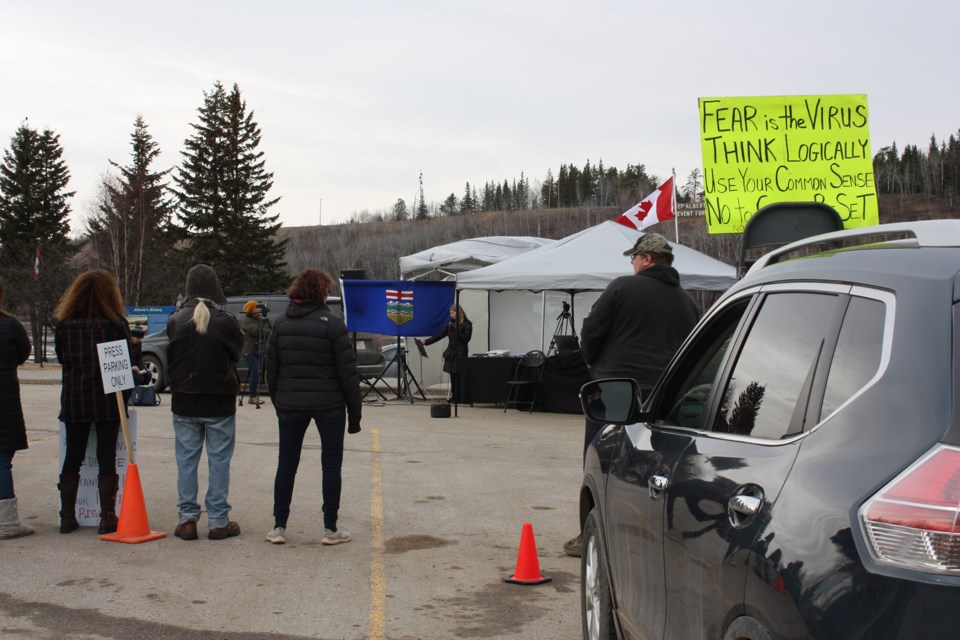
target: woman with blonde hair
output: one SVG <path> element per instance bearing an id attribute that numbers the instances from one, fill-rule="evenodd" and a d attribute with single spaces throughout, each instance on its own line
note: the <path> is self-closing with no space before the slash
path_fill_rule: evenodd
<path id="1" fill-rule="evenodd" d="M 105 394 L 99 367 L 98 344 L 126 339 L 129 348 L 130 333 L 120 292 L 114 274 L 102 269 L 93 269 L 80 274 L 65 292 L 56 309 L 55 350 L 62 367 L 61 409 L 59 418 L 66 428 L 66 451 L 58 485 L 61 499 L 60 532 L 66 534 L 79 528 L 75 510 L 80 473 L 91 425 L 96 429 L 97 439 L 98 482 L 101 514 L 98 531 L 102 534 L 116 532 L 117 520 L 115 507 L 119 478 L 116 472 L 116 450 L 121 417 L 115 397 Z"/>
<path id="2" fill-rule="evenodd" d="M 4 284 L 0 278 L 0 539 L 16 538 L 34 533 L 32 528 L 22 524 L 19 518 L 17 500 L 14 490 L 12 471 L 12 462 L 15 452 L 28 448 L 26 432 L 20 397 L 20 389 L 16 366 L 25 362 L 30 352 L 30 346 L 25 329 L 18 320 L 2 308 Z"/>

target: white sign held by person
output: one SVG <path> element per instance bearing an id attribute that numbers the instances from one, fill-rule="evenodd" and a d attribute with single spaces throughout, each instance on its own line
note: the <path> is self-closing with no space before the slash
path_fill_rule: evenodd
<path id="1" fill-rule="evenodd" d="M 105 343 L 101 343 L 97 345 L 104 392 L 108 394 L 134 388 L 134 384 L 128 347 L 126 339 Z"/>

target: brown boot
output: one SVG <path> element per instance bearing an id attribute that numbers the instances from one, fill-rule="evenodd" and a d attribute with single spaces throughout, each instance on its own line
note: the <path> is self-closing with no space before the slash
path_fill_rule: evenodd
<path id="1" fill-rule="evenodd" d="M 100 534 L 116 533 L 118 522 L 115 506 L 118 490 L 119 477 L 115 474 L 111 475 L 98 475 L 98 485 L 100 501 L 100 518 L 98 532 Z"/>
<path id="2" fill-rule="evenodd" d="M 60 474 L 59 479 L 58 488 L 60 492 L 61 507 L 60 516 L 60 533 L 67 534 L 79 528 L 79 524 L 76 518 L 76 501 L 80 478 L 79 474 Z"/>

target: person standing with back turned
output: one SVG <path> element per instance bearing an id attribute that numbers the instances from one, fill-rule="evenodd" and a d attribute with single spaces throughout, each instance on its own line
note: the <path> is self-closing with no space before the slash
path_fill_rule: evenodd
<path id="1" fill-rule="evenodd" d="M 186 298 L 182 307 L 168 318 L 166 331 L 169 338 L 168 365 L 172 395 L 171 406 L 178 469 L 179 519 L 174 535 L 184 540 L 196 540 L 200 507 L 197 501 L 199 461 L 205 444 L 208 458 L 208 487 L 205 500 L 209 526 L 208 539 L 218 540 L 241 535 L 239 524 L 229 519 L 231 507 L 228 501 L 231 461 L 235 446 L 236 416 L 235 398 L 239 390 L 236 368 L 242 344 L 242 334 L 236 317 L 218 307 L 226 302 L 214 269 L 199 263 L 189 271 L 186 280 Z"/>
<path id="2" fill-rule="evenodd" d="M 0 539 L 9 539 L 34 534 L 34 529 L 20 522 L 12 474 L 12 461 L 16 451 L 26 449 L 28 444 L 20 396 L 20 387 L 16 368 L 26 360 L 30 352 L 30 344 L 24 327 L 14 316 L 3 309 L 4 282 L 0 278 Z"/>
<path id="3" fill-rule="evenodd" d="M 115 533 L 118 523 L 115 508 L 120 479 L 116 471 L 116 452 L 121 420 L 120 409 L 113 394 L 105 394 L 99 363 L 98 344 L 126 340 L 129 352 L 130 331 L 125 316 L 126 312 L 114 273 L 101 269 L 93 269 L 79 274 L 63 295 L 56 310 L 55 347 L 57 357 L 62 366 L 61 410 L 59 418 L 65 425 L 66 449 L 58 485 L 61 499 L 60 533 L 70 533 L 79 527 L 75 511 L 81 468 L 86 451 L 90 428 L 93 423 L 97 437 L 98 487 L 100 509 L 99 534 Z"/>
<path id="4" fill-rule="evenodd" d="M 284 315 L 277 319 L 269 341 L 267 364 L 267 382 L 271 399 L 277 413 L 279 438 L 278 463 L 274 487 L 274 527 L 265 537 L 272 544 L 284 544 L 291 501 L 305 435 L 312 420 L 316 425 L 321 442 L 323 545 L 335 545 L 351 541 L 351 535 L 338 526 L 342 481 L 341 472 L 344 450 L 345 422 L 349 433 L 360 433 L 362 401 L 354 349 L 343 320 L 325 304 L 333 278 L 320 268 L 308 268 L 296 276 L 288 291 L 290 302 Z"/>
<path id="5" fill-rule="evenodd" d="M 699 319 L 699 311 L 694 301 L 680 285 L 679 273 L 673 266 L 673 248 L 663 235 L 647 232 L 623 255 L 629 257 L 634 274 L 614 279 L 595 302 L 588 316 L 584 319 L 581 334 L 581 349 L 592 378 L 634 378 L 643 388 L 652 388 L 666 366 Z M 604 425 L 586 420 L 583 449 L 584 461 L 588 447 Z M 564 544 L 564 553 L 578 558 L 581 553 L 581 535 Z"/>

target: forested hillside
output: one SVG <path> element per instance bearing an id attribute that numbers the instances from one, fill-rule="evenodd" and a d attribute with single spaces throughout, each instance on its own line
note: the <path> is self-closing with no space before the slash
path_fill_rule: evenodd
<path id="1" fill-rule="evenodd" d="M 371 279 L 399 279 L 399 257 L 460 239 L 483 236 L 512 235 L 535 236 L 558 239 L 603 221 L 615 219 L 622 211 L 617 207 L 593 207 L 478 213 L 472 215 L 401 221 L 384 221 L 323 226 L 281 228 L 281 238 L 287 239 L 286 252 L 287 270 L 291 275 L 308 266 L 320 266 L 335 275 L 345 268 L 363 268 Z M 880 223 L 910 220 L 957 217 L 956 200 L 918 194 L 881 194 L 879 201 Z M 708 235 L 703 217 L 680 218 L 678 224 L 681 243 L 730 264 L 735 263 L 739 248 L 740 235 Z M 674 240 L 674 225 L 671 221 L 649 228 Z"/>

